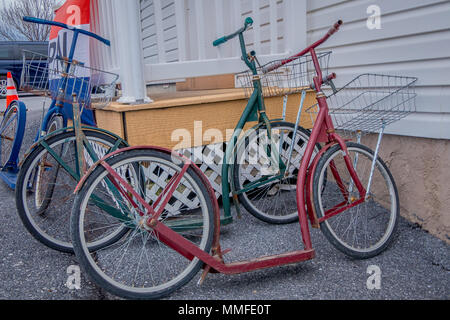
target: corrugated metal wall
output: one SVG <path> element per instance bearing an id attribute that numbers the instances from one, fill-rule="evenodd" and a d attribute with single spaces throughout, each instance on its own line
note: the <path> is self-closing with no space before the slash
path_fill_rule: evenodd
<path id="1" fill-rule="evenodd" d="M 342 19 L 345 24 L 341 31 L 330 39 L 321 49 L 331 49 L 333 53 L 331 62 L 332 70 L 338 74 L 338 84 L 344 84 L 358 74 L 370 72 L 374 73 L 397 74 L 418 77 L 417 90 L 417 113 L 389 127 L 389 132 L 403 135 L 450 139 L 450 0 L 415 0 L 401 1 L 383 0 L 373 1 L 357 0 L 351 1 L 345 0 L 307 0 L 307 30 L 309 43 L 321 36 L 337 19 Z M 381 29 L 370 30 L 367 26 L 368 13 L 367 8 L 375 3 L 381 10 Z"/>

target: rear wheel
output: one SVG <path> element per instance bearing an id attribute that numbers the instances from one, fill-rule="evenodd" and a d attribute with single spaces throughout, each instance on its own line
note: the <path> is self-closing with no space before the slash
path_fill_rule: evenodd
<path id="1" fill-rule="evenodd" d="M 294 124 L 286 122 L 276 122 L 272 124 L 272 140 L 277 148 L 282 160 L 285 165 L 289 164 L 285 175 L 281 177 L 278 165 L 275 171 L 271 172 L 267 165 L 270 161 L 265 150 L 267 143 L 267 130 L 265 126 L 247 137 L 239 145 L 233 171 L 234 184 L 236 189 L 241 191 L 238 196 L 239 200 L 248 212 L 257 218 L 268 223 L 277 224 L 286 224 L 298 221 L 296 197 L 296 185 L 298 172 L 310 135 L 310 131 L 298 126 L 294 142 Z M 321 146 L 317 145 L 312 158 L 319 152 Z M 291 146 L 293 146 L 292 154 L 290 155 Z M 254 184 L 261 180 L 258 186 Z M 265 183 L 262 179 L 267 179 Z"/>
<path id="2" fill-rule="evenodd" d="M 3 171 L 17 171 L 18 159 L 19 153 L 23 138 L 26 118 L 26 111 L 24 107 L 13 101 L 7 111 L 4 115 L 0 127 L 0 166 Z"/>
<path id="3" fill-rule="evenodd" d="M 96 284 L 115 295 L 131 299 L 155 299 L 164 297 L 182 286 L 192 279 L 202 266 L 202 262 L 196 258 L 188 259 L 164 244 L 152 228 L 147 225 L 148 216 L 142 215 L 146 211 L 141 203 L 128 192 L 120 193 L 111 184 L 113 178 L 103 166 L 98 165 L 88 177 L 77 196 L 72 210 L 71 229 L 75 252 L 82 267 Z M 195 170 L 189 168 L 176 188 L 172 197 L 165 206 L 159 221 L 206 252 L 210 252 L 213 236 L 213 203 L 205 186 Z M 171 179 L 181 171 L 181 167 L 173 163 L 170 155 L 154 150 L 130 150 L 107 160 L 108 164 L 150 205 L 154 205 L 159 197 L 169 186 Z M 88 244 L 106 236 L 123 222 L 130 226 L 130 231 L 119 241 L 113 245 L 90 252 Z M 106 216 L 115 217 L 111 223 L 99 226 L 96 222 Z M 100 199 L 104 204 L 103 209 L 97 205 L 93 199 Z M 124 194 L 132 197 L 132 201 L 128 198 Z"/>

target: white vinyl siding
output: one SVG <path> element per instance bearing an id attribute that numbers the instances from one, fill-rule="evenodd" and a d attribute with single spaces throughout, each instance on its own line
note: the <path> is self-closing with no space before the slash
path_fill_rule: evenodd
<path id="1" fill-rule="evenodd" d="M 151 82 L 200 75 L 210 75 L 212 70 L 217 73 L 226 73 L 242 71 L 245 67 L 240 60 L 240 49 L 237 38 L 218 48 L 213 47 L 212 43 L 215 39 L 234 32 L 242 26 L 246 17 L 252 17 L 255 22 L 253 26 L 245 35 L 249 50 L 256 50 L 265 62 L 272 57 L 284 56 L 287 51 L 285 40 L 286 0 L 155 0 L 141 0 L 142 47 L 144 51 L 144 61 L 148 68 L 153 71 L 147 80 Z M 229 59 L 228 63 L 217 66 L 201 63 L 205 61 L 217 63 L 217 59 Z M 179 68 L 179 64 L 169 65 L 174 62 L 187 62 Z M 194 68 L 197 74 L 188 74 Z M 165 68 L 163 73 L 161 67 Z"/>
<path id="2" fill-rule="evenodd" d="M 141 5 L 142 42 L 144 53 L 144 62 L 148 63 L 171 62 L 178 61 L 178 52 L 177 35 L 175 13 L 175 0 L 142 0 Z M 161 38 L 158 38 L 158 34 L 160 34 Z"/>
<path id="3" fill-rule="evenodd" d="M 344 20 L 344 25 L 340 31 L 320 48 L 326 50 L 332 50 L 331 69 L 338 74 L 337 84 L 342 85 L 360 73 L 371 73 L 394 74 L 418 77 L 417 88 L 417 112 L 388 128 L 388 132 L 396 134 L 432 138 L 450 139 L 450 0 L 414 0 L 402 1 L 382 0 L 374 1 L 358 0 L 349 1 L 329 0 L 325 1 L 307 0 L 307 22 L 308 44 L 323 35 L 332 23 L 340 19 Z M 367 8 L 374 3 L 381 8 L 381 30 L 370 30 L 367 26 Z"/>

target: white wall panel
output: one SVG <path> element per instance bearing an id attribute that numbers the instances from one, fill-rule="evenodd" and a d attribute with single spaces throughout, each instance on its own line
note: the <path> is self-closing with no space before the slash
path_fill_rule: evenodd
<path id="1" fill-rule="evenodd" d="M 338 74 L 337 84 L 342 86 L 360 73 L 376 73 L 401 75 L 418 77 L 417 88 L 417 113 L 389 127 L 388 132 L 403 135 L 408 135 L 431 138 L 450 139 L 450 67 L 450 0 L 413 0 L 403 1 L 381 0 L 376 1 L 360 0 L 341 1 L 337 0 L 318 1 L 314 0 L 307 0 L 307 20 L 308 44 L 323 35 L 333 22 L 342 19 L 344 24 L 340 31 L 320 48 L 324 50 L 332 50 L 333 54 L 330 63 L 330 69 Z M 370 30 L 367 26 L 367 8 L 375 3 L 381 10 L 381 29 Z"/>

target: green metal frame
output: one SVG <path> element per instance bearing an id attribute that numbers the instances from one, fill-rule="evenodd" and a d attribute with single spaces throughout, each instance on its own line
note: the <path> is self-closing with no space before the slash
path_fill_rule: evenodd
<path id="1" fill-rule="evenodd" d="M 239 217 L 240 213 L 239 204 L 236 195 L 255 189 L 266 183 L 283 176 L 287 166 L 284 164 L 278 151 L 272 143 L 272 138 L 271 121 L 267 117 L 263 94 L 261 81 L 258 74 L 253 52 L 247 55 L 246 46 L 243 34 L 245 28 L 238 33 L 242 56 L 242 59 L 252 72 L 254 76 L 253 82 L 254 90 L 227 146 L 225 155 L 223 161 L 222 172 L 222 198 L 224 214 L 223 220 L 232 220 L 231 209 L 231 203 L 228 195 L 232 192 L 234 203 Z M 234 183 L 231 183 L 232 190 L 230 190 L 230 177 L 233 173 L 232 165 L 230 168 L 230 164 L 235 158 L 235 151 L 239 145 L 239 137 L 247 123 L 258 121 L 257 125 L 253 127 L 254 129 L 260 127 L 265 126 L 268 138 L 271 142 L 270 146 L 268 145 L 266 151 L 269 158 L 274 159 L 278 158 L 279 168 L 282 175 L 275 177 L 264 177 L 248 186 L 242 190 L 236 190 Z"/>

